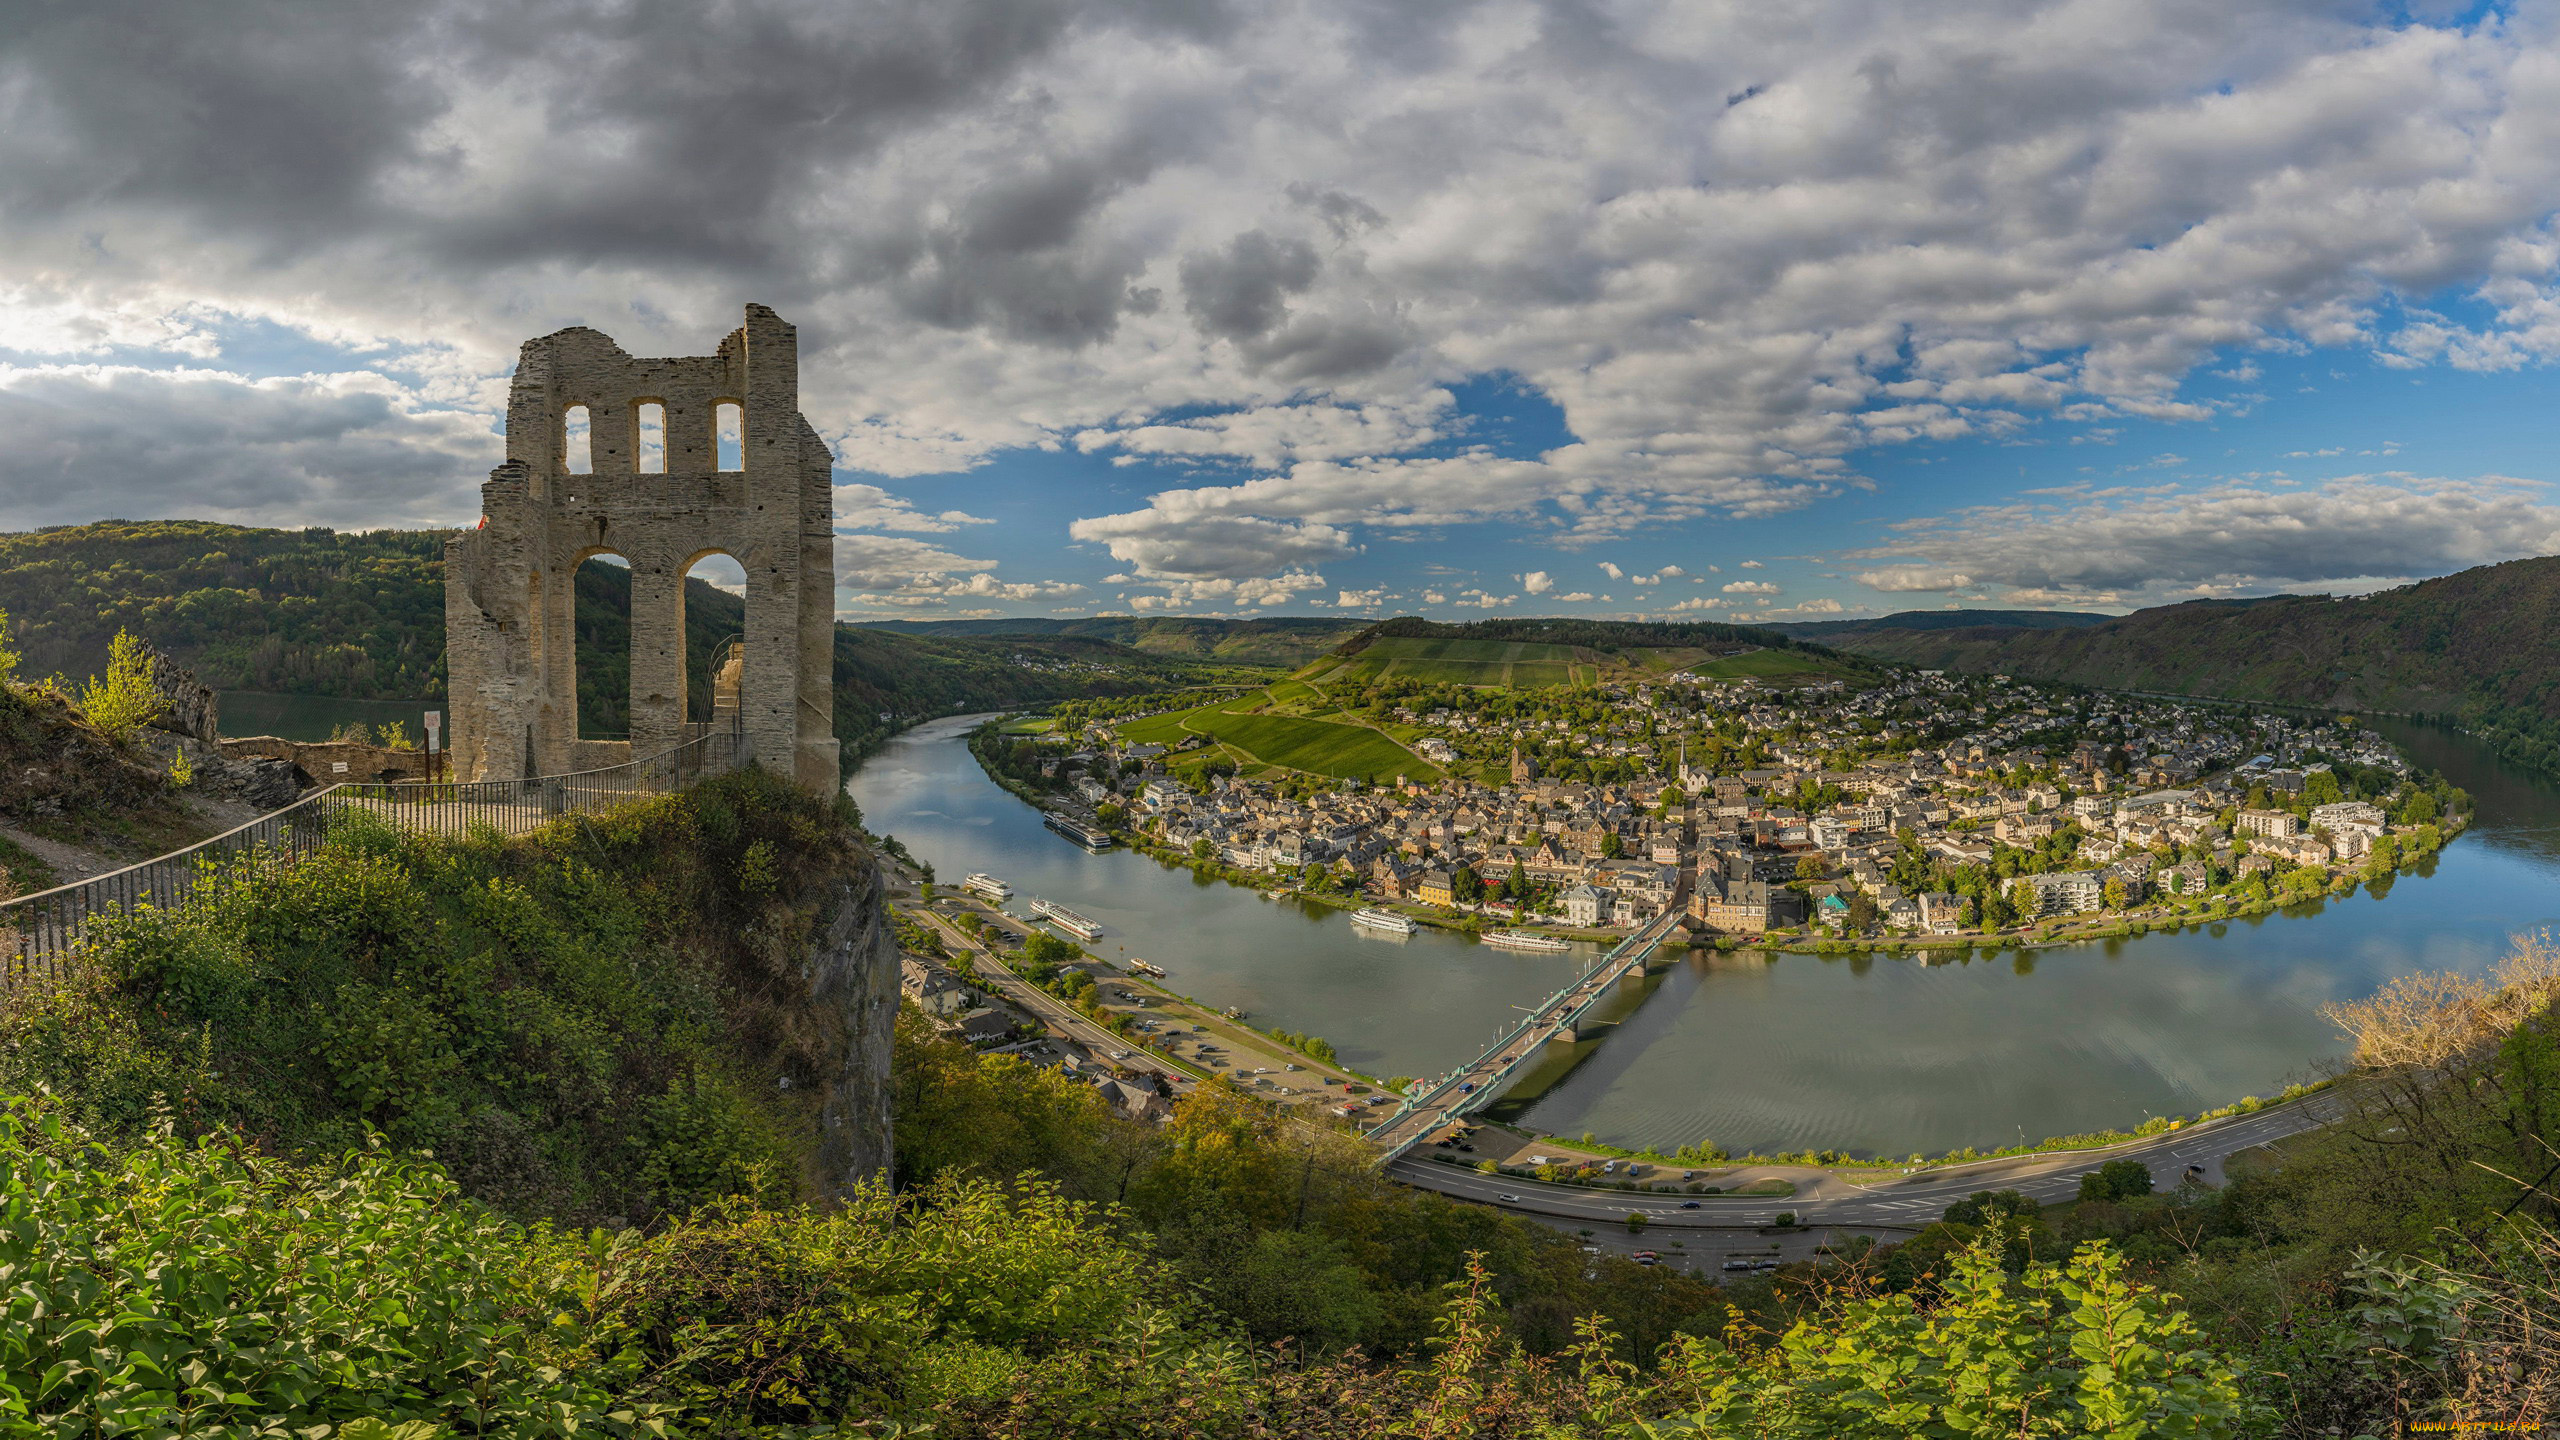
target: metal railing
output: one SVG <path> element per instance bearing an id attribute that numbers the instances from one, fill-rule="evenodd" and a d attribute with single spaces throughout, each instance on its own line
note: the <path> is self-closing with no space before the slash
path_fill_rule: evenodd
<path id="1" fill-rule="evenodd" d="M 164 910 L 180 907 L 200 884 L 245 879 L 297 862 L 325 844 L 334 823 L 354 810 L 412 832 L 457 837 L 484 826 L 519 834 L 566 815 L 605 810 L 647 796 L 667 793 L 742 766 L 751 756 L 745 735 L 734 728 L 704 729 L 668 751 L 614 766 L 567 774 L 480 782 L 415 781 L 335 784 L 223 834 L 117 871 L 0 903 L 0 991 L 33 979 L 67 977 L 86 931 L 99 920 L 147 906 Z"/>

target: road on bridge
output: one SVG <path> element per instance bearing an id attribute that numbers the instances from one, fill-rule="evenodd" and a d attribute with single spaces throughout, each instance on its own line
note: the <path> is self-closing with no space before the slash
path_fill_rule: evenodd
<path id="1" fill-rule="evenodd" d="M 1466 1066 L 1423 1091 L 1367 1135 L 1392 1158 L 1464 1112 L 1489 1101 L 1504 1080 L 1620 978 L 1641 970 L 1654 949 L 1679 923 L 1679 912 L 1671 911 L 1635 932 L 1583 975 L 1547 999 L 1509 1035 Z"/>

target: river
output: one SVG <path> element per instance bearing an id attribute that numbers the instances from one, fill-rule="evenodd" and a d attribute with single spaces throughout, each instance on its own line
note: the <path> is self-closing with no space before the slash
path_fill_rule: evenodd
<path id="1" fill-rule="evenodd" d="M 2486 970 L 2517 934 L 2560 925 L 2560 793 L 2447 731 L 2395 730 L 2419 763 L 2444 772 L 2478 799 L 2478 822 L 2440 855 L 2375 892 L 2199 930 L 1929 964 L 1906 957 L 1691 953 L 1625 995 L 1619 1023 L 1525 1078 L 1501 1107 L 1532 1127 L 1634 1147 L 1712 1141 L 1738 1153 L 1829 1149 L 1888 1156 L 2007 1144 L 2195 1112 L 2316 1076 L 2340 1054 L 2340 1037 L 2318 1010 L 2416 970 Z M 1063 902 L 1106 927 L 1096 953 L 1163 965 L 1175 990 L 1220 1007 L 1243 1006 L 1255 1024 L 1326 1036 L 1346 1063 L 1380 1076 L 1436 1074 L 1454 1067 L 1599 953 L 1528 957 L 1435 931 L 1400 940 L 1357 930 L 1340 913 L 1216 883 L 1122 850 L 1093 856 L 1045 829 L 1037 813 L 986 778 L 965 746 L 966 718 L 907 731 L 860 767 L 847 787 L 874 830 L 896 835 L 948 883 L 982 870 L 1014 885 L 1017 908 L 1035 894 Z"/>

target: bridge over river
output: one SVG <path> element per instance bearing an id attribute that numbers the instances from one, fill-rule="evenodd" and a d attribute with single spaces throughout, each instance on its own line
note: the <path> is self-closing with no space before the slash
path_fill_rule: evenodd
<path id="1" fill-rule="evenodd" d="M 1472 1062 L 1424 1088 L 1410 1092 L 1395 1113 L 1367 1133 L 1367 1138 L 1382 1148 L 1381 1164 L 1390 1164 L 1451 1121 L 1488 1102 L 1553 1038 L 1572 1038 L 1581 1019 L 1620 980 L 1641 975 L 1653 951 L 1679 926 L 1679 911 L 1670 911 L 1628 936 L 1580 976 L 1541 1003 Z"/>

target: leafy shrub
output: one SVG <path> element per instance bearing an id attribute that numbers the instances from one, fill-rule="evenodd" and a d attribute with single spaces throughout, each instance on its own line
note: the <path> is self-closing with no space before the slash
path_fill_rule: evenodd
<path id="1" fill-rule="evenodd" d="M 617 1436 L 665 1433 L 661 1410 L 615 1401 L 596 1374 L 565 1373 L 559 1365 L 576 1336 L 550 1324 L 572 1301 L 527 1273 L 525 1234 L 466 1201 L 434 1168 L 383 1153 L 305 1171 L 252 1154 L 227 1135 L 188 1145 L 163 1129 L 121 1155 L 98 1144 L 52 1109 L 21 1098 L 0 1098 L 0 1272 L 10 1276 L 9 1323 L 0 1327 L 0 1428 L 14 1434 L 264 1435 L 365 1421 L 421 1421 L 487 1437 L 558 1436 L 573 1428 Z"/>

